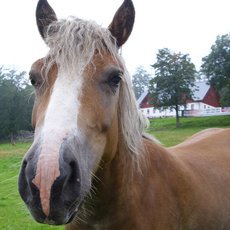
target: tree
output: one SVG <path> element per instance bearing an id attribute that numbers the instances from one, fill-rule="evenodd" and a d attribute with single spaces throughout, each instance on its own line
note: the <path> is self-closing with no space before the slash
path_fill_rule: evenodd
<path id="1" fill-rule="evenodd" d="M 227 87 L 222 87 L 219 91 L 220 99 L 220 103 L 223 107 L 227 107 L 230 106 L 230 87 L 229 87 L 225 86 Z"/>
<path id="2" fill-rule="evenodd" d="M 132 82 L 134 91 L 136 98 L 137 100 L 145 90 L 149 90 L 148 89 L 150 78 L 150 74 L 141 66 L 139 66 L 136 70 L 135 74 L 132 77 Z"/>
<path id="3" fill-rule="evenodd" d="M 224 106 L 230 106 L 230 99 L 229 101 L 230 95 L 229 96 L 230 90 L 230 33 L 221 36 L 217 36 L 217 38 L 214 45 L 211 46 L 211 50 L 210 54 L 202 59 L 201 72 L 202 73 L 206 75 L 208 79 L 210 84 L 218 90 L 221 98 L 221 104 Z"/>
<path id="4" fill-rule="evenodd" d="M 28 100 L 30 94 L 31 94 L 32 90 L 31 86 L 28 85 L 25 79 L 25 72 L 19 72 L 13 69 L 5 69 L 2 67 L 0 67 L 0 127 L 0 139 L 6 138 L 10 136 L 12 140 L 13 140 L 16 133 L 21 129 L 26 130 L 31 130 L 30 120 L 33 103 L 33 100 Z"/>
<path id="5" fill-rule="evenodd" d="M 165 48 L 159 50 L 157 56 L 157 62 L 151 66 L 155 69 L 155 76 L 150 82 L 150 94 L 153 99 L 153 103 L 155 107 L 169 107 L 175 109 L 176 113 L 176 127 L 179 127 L 179 105 L 185 105 L 187 99 L 192 97 L 192 92 L 191 87 L 194 86 L 196 69 L 194 65 L 191 61 L 188 54 L 176 53 L 172 53 L 169 49 Z"/>

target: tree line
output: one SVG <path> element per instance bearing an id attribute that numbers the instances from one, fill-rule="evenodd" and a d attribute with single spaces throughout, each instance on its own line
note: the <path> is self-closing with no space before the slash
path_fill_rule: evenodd
<path id="1" fill-rule="evenodd" d="M 14 69 L 7 69 L 2 66 L 0 68 L 0 140 L 10 139 L 14 141 L 16 134 L 21 130 L 32 130 L 31 123 L 31 113 L 34 99 L 33 95 L 33 91 L 32 87 L 28 84 L 27 79 L 26 72 L 21 72 Z"/>
<path id="2" fill-rule="evenodd" d="M 136 97 L 138 99 L 144 90 L 149 90 L 154 100 L 152 103 L 156 107 L 170 107 L 176 110 L 178 125 L 179 119 L 178 111 L 179 105 L 183 105 L 188 98 L 192 96 L 191 86 L 192 87 L 196 79 L 206 77 L 210 85 L 217 89 L 220 95 L 222 106 L 230 106 L 230 33 L 217 37 L 214 45 L 212 45 L 210 53 L 202 59 L 202 64 L 199 72 L 196 71 L 195 66 L 192 62 L 188 54 L 176 53 L 166 48 L 158 50 L 156 63 L 151 65 L 155 72 L 154 79 L 150 75 L 143 67 L 138 67 L 133 77 L 133 86 Z M 14 69 L 7 69 L 2 66 L 0 68 L 0 140 L 7 139 L 14 139 L 15 135 L 21 130 L 32 130 L 31 123 L 31 115 L 34 99 L 32 86 L 27 81 L 27 76 L 26 72 L 21 72 Z"/>
<path id="3" fill-rule="evenodd" d="M 210 85 L 214 87 L 219 92 L 220 98 L 220 102 L 222 106 L 230 106 L 230 33 L 221 36 L 217 36 L 215 43 L 211 46 L 211 50 L 209 54 L 202 58 L 202 63 L 200 71 L 196 71 L 195 66 L 192 62 L 188 54 L 183 54 L 179 52 L 173 52 L 167 48 L 158 50 L 156 63 L 151 65 L 155 72 L 155 76 L 152 78 L 143 67 L 138 67 L 132 79 L 134 91 L 137 99 L 139 98 L 143 91 L 147 89 L 153 99 L 152 103 L 154 107 L 169 107 L 176 110 L 176 123 L 179 127 L 179 105 L 185 105 L 187 99 L 191 98 L 193 94 L 192 88 L 196 80 L 201 79 L 206 79 Z"/>

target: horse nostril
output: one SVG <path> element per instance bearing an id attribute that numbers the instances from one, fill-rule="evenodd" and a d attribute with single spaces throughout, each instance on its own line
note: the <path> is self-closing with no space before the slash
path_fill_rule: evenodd
<path id="1" fill-rule="evenodd" d="M 76 183 L 75 182 L 80 180 L 78 173 L 77 174 L 78 170 L 77 163 L 75 161 L 71 161 L 69 164 L 70 168 L 70 175 L 68 179 L 68 182 L 72 184 L 72 183 Z"/>
<path id="2" fill-rule="evenodd" d="M 19 175 L 18 186 L 19 192 L 22 198 L 27 205 L 28 205 L 31 200 L 32 196 L 32 190 L 30 185 L 30 181 L 33 176 L 33 172 L 27 167 L 29 167 L 29 163 L 28 161 L 24 159 L 22 163 L 21 168 Z"/>
<path id="3" fill-rule="evenodd" d="M 25 170 L 28 162 L 26 162 L 28 161 L 24 159 L 22 163 L 22 165 L 21 169 L 24 170 Z"/>

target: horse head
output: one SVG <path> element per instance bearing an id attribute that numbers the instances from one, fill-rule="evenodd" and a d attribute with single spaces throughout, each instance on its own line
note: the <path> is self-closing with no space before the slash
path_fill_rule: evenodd
<path id="1" fill-rule="evenodd" d="M 35 129 L 35 135 L 33 144 L 24 157 L 19 177 L 19 192 L 34 218 L 39 222 L 51 224 L 66 224 L 72 220 L 86 196 L 90 193 L 92 180 L 101 163 L 111 162 L 116 154 L 119 143 L 119 133 L 122 128 L 118 121 L 119 112 L 119 99 L 122 93 L 122 85 L 127 84 L 127 72 L 118 50 L 127 40 L 132 30 L 135 14 L 133 5 L 131 0 L 125 0 L 116 13 L 108 28 L 102 28 L 95 23 L 71 17 L 65 20 L 58 20 L 55 13 L 46 0 L 40 0 L 37 5 L 36 14 L 38 29 L 42 37 L 50 49 L 47 55 L 33 64 L 30 73 L 30 80 L 35 89 L 36 97 L 32 117 L 32 123 Z M 126 110 L 127 113 L 133 112 Z"/>

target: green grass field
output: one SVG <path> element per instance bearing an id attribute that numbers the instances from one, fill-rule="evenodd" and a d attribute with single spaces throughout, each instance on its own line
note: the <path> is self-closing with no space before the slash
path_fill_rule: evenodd
<path id="1" fill-rule="evenodd" d="M 14 146 L 9 144 L 0 144 L 0 230 L 28 230 L 63 229 L 63 227 L 56 227 L 48 226 L 36 223 L 32 218 L 21 199 L 18 193 L 17 186 L 17 180 L 21 162 L 23 155 L 31 144 L 25 144 L 19 143 Z M 185 118 L 181 119 L 181 127 L 177 129 L 175 127 L 175 118 L 159 119 L 152 119 L 148 130 L 146 131 L 152 134 L 166 146 L 170 146 L 178 143 L 200 130 L 212 127 L 230 127 L 230 116 L 224 116 L 220 117 L 191 118 Z"/>
<path id="2" fill-rule="evenodd" d="M 178 128 L 175 127 L 175 118 L 155 119 L 151 119 L 149 129 L 148 127 L 147 132 L 153 135 L 159 140 L 160 140 L 163 145 L 168 146 L 172 146 L 177 144 L 183 141 L 195 133 L 207 128 L 222 127 L 230 127 L 230 116 L 218 116 L 214 117 L 204 117 L 184 118 L 180 118 L 180 127 Z"/>

